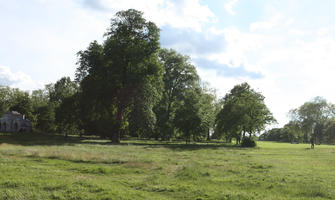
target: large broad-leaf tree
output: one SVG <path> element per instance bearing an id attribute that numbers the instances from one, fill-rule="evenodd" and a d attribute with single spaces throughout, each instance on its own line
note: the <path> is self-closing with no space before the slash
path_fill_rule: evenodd
<path id="1" fill-rule="evenodd" d="M 217 100 L 216 92 L 215 89 L 210 89 L 207 83 L 202 83 L 200 99 L 200 115 L 202 120 L 201 121 L 202 130 L 204 130 L 201 134 L 201 138 L 207 138 L 207 140 L 210 140 L 211 136 L 212 135 L 215 128 L 215 118 L 217 114 L 220 110 L 220 104 Z"/>
<path id="2" fill-rule="evenodd" d="M 91 43 L 87 50 L 78 52 L 79 60 L 76 76 L 77 80 L 81 82 L 82 109 L 86 108 L 89 113 L 89 121 L 100 122 L 92 126 L 103 127 L 104 130 L 108 130 L 107 136 L 115 143 L 120 143 L 120 134 L 125 127 L 131 115 L 138 116 L 140 111 L 150 122 L 140 124 L 150 125 L 156 121 L 152 113 L 152 106 L 159 100 L 162 80 L 163 69 L 158 59 L 159 41 L 159 28 L 153 23 L 148 21 L 143 18 L 143 13 L 130 8 L 129 10 L 119 12 L 112 18 L 110 27 L 105 36 L 106 38 L 101 45 L 96 42 Z M 131 119 L 138 119 L 138 117 L 134 117 Z"/>
<path id="3" fill-rule="evenodd" d="M 200 111 L 201 107 L 200 102 L 200 92 L 201 92 L 200 88 L 198 89 L 187 89 L 183 92 L 185 93 L 183 99 L 182 103 L 176 112 L 174 122 L 175 125 L 182 134 L 181 136 L 185 139 L 186 143 L 190 142 L 192 135 L 194 139 L 195 138 L 202 132 L 203 132 L 202 120 Z"/>
<path id="4" fill-rule="evenodd" d="M 264 129 L 266 125 L 275 121 L 271 113 L 267 107 L 264 102 L 264 96 L 252 89 L 248 83 L 244 83 L 235 86 L 224 98 L 223 101 L 223 107 L 217 116 L 216 121 L 217 126 L 216 127 L 217 134 L 222 135 L 229 138 L 236 138 L 237 142 L 240 141 L 241 137 L 245 137 L 247 133 L 250 137 L 258 133 Z"/>
<path id="5" fill-rule="evenodd" d="M 183 102 L 181 101 L 184 100 L 185 90 L 193 88 L 199 83 L 199 77 L 194 66 L 189 62 L 189 57 L 182 55 L 171 49 L 162 49 L 159 53 L 159 59 L 165 69 L 163 79 L 164 85 L 164 89 L 162 93 L 162 97 L 159 103 L 155 107 L 155 113 L 157 117 L 156 132 L 156 138 L 160 137 L 163 139 L 168 139 L 174 136 L 175 130 L 175 126 L 174 122 L 175 116 L 177 110 Z"/>

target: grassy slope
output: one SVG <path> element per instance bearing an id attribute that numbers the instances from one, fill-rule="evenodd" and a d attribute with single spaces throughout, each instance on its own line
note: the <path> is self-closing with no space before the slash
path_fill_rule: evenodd
<path id="1" fill-rule="evenodd" d="M 258 199 L 335 199 L 335 146 L 321 145 L 310 151 L 308 144 L 287 144 L 281 143 L 259 142 L 259 148 L 253 149 L 244 149 L 222 144 L 207 144 L 187 145 L 175 143 L 169 144 L 150 141 L 125 141 L 120 145 L 111 145 L 106 141 L 88 139 L 79 141 L 76 137 L 64 142 L 62 137 L 41 136 L 29 135 L 20 137 L 0 135 L 0 199 Z"/>

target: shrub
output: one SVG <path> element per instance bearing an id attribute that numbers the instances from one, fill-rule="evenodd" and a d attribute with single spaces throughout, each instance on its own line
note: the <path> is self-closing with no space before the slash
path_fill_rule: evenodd
<path id="1" fill-rule="evenodd" d="M 253 138 L 248 137 L 244 137 L 242 140 L 241 146 L 244 147 L 256 147 L 257 145 L 255 139 Z"/>

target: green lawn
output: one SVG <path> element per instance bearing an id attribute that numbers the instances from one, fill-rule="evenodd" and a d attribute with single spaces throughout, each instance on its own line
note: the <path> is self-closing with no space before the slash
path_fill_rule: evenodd
<path id="1" fill-rule="evenodd" d="M 232 145 L 217 143 L 207 143 L 186 145 L 182 143 L 163 143 L 152 141 L 123 141 L 121 145 L 112 145 L 106 140 L 99 140 L 92 138 L 80 139 L 76 137 L 71 137 L 66 141 L 60 136 L 42 136 L 34 134 L 11 135 L 1 134 L 0 139 L 0 199 L 119 199 L 260 199 L 273 200 L 286 199 L 335 199 L 335 146 L 317 145 L 314 150 L 309 149 L 309 144 L 294 144 L 263 142 L 258 142 L 258 147 L 253 149 L 236 147 Z"/>

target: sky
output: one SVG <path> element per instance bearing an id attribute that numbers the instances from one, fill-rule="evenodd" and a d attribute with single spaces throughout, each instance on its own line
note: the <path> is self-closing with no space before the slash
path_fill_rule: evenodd
<path id="1" fill-rule="evenodd" d="M 185 55 L 190 56 L 191 62 L 195 65 L 202 80 L 208 82 L 212 88 L 216 88 L 218 96 L 222 97 L 237 84 L 247 82 L 257 91 L 264 95 L 266 104 L 278 122 L 278 127 L 288 122 L 288 112 L 317 96 L 321 96 L 335 104 L 334 78 L 335 72 L 335 12 L 333 12 L 335 1 L 330 0 L 169 0 L 8 0 L 0 0 L 0 84 L 27 90 L 43 88 L 45 84 L 53 83 L 65 76 L 74 77 L 78 51 L 86 49 L 90 42 L 96 40 L 102 43 L 104 34 L 108 28 L 111 19 L 117 11 L 133 8 L 144 12 L 145 18 L 156 23 L 161 29 L 160 45 L 165 48 L 172 48 Z"/>

